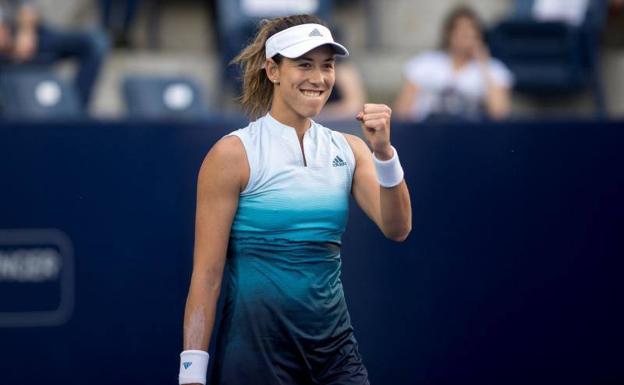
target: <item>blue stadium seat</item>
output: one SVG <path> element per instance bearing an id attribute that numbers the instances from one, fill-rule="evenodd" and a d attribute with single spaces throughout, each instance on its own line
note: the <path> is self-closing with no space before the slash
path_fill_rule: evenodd
<path id="1" fill-rule="evenodd" d="M 123 81 L 123 94 L 128 117 L 132 119 L 192 119 L 206 117 L 209 113 L 205 100 L 198 84 L 193 80 L 187 77 L 178 76 L 172 77 L 135 75 L 129 75 Z"/>
<path id="2" fill-rule="evenodd" d="M 2 118 L 18 120 L 75 119 L 83 116 L 83 111 L 81 107 L 77 92 L 71 84 L 63 80 L 50 69 L 46 67 L 41 68 L 31 67 L 27 68 L 11 67 L 4 67 L 0 72 L 0 103 L 2 110 L 0 114 Z"/>
<path id="3" fill-rule="evenodd" d="M 516 0 L 514 13 L 508 18 L 496 25 L 488 34 L 488 40 L 493 55 L 503 61 L 516 76 L 515 90 L 526 94 L 539 96 L 560 95 L 588 89 L 592 91 L 597 116 L 604 116 L 606 110 L 599 66 L 599 38 L 604 27 L 607 5 L 605 0 L 590 0 L 586 16 L 581 26 L 570 25 L 564 22 L 541 22 L 533 19 L 531 12 L 534 0 Z"/>

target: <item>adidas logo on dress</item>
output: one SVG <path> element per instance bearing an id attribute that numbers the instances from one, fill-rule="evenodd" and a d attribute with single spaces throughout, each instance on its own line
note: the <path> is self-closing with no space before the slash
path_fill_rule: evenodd
<path id="1" fill-rule="evenodd" d="M 333 161 L 332 164 L 333 168 L 334 167 L 346 166 L 348 164 L 338 156 L 336 156 Z"/>

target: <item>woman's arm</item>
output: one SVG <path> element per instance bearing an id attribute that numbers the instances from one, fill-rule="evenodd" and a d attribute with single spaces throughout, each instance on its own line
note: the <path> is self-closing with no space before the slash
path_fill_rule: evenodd
<path id="1" fill-rule="evenodd" d="M 495 83 L 492 79 L 489 71 L 485 70 L 486 72 L 484 75 L 486 79 L 486 92 L 485 103 L 487 112 L 489 117 L 494 120 L 502 120 L 509 116 L 511 108 L 511 104 L 510 91 L 508 87 L 502 86 Z"/>
<path id="2" fill-rule="evenodd" d="M 362 140 L 354 135 L 345 135 L 354 153 L 356 164 L 352 187 L 353 195 L 361 208 L 377 225 L 386 237 L 396 241 L 402 241 L 406 239 L 411 230 L 412 213 L 408 187 L 403 179 L 398 185 L 389 188 L 383 187 L 378 182 L 376 170 L 370 150 Z M 393 157 L 394 151 L 390 145 L 390 120 L 391 112 L 390 108 L 384 105 L 366 104 L 363 111 L 358 116 L 362 122 L 362 128 L 376 158 L 383 161 Z"/>
<path id="3" fill-rule="evenodd" d="M 184 322 L 184 350 L 198 350 L 207 351 L 215 319 L 216 306 L 220 289 L 231 225 L 238 206 L 239 195 L 249 179 L 249 169 L 244 148 L 238 137 L 228 136 L 216 143 L 205 158 L 200 170 L 198 178 L 193 271 L 185 309 Z"/>
<path id="4" fill-rule="evenodd" d="M 405 120 L 409 120 L 413 118 L 412 113 L 412 108 L 418 96 L 419 87 L 412 83 L 407 80 L 404 80 L 405 83 L 400 93 L 396 99 L 394 103 L 394 111 L 395 115 L 398 119 Z"/>
<path id="5" fill-rule="evenodd" d="M 484 43 L 475 44 L 473 56 L 479 64 L 481 75 L 485 81 L 486 90 L 485 95 L 485 105 L 488 116 L 492 119 L 499 120 L 506 118 L 510 114 L 511 106 L 511 97 L 509 87 L 499 84 L 495 81 L 490 68 L 491 58 L 489 50 Z"/>

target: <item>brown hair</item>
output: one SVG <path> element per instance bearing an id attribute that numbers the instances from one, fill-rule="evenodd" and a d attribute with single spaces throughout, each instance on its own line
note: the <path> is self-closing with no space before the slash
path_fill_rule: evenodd
<path id="1" fill-rule="evenodd" d="M 451 33 L 455 26 L 457 20 L 463 17 L 470 19 L 483 39 L 483 24 L 479 16 L 474 9 L 466 5 L 460 5 L 451 10 L 446 17 L 443 24 L 442 33 L 442 38 L 440 44 L 440 48 L 447 51 L 449 48 Z"/>
<path id="2" fill-rule="evenodd" d="M 264 64 L 266 59 L 265 52 L 265 43 L 271 36 L 285 29 L 298 25 L 312 23 L 320 24 L 327 26 L 324 22 L 315 16 L 309 15 L 292 15 L 294 16 L 279 17 L 268 20 L 261 20 L 258 31 L 252 42 L 239 53 L 231 63 L 242 66 L 242 76 L 243 90 L 240 100 L 243 107 L 252 119 L 257 118 L 265 114 L 269 111 L 272 102 L 273 92 L 273 84 L 268 78 L 264 68 Z M 282 58 L 279 54 L 272 58 L 278 65 Z"/>

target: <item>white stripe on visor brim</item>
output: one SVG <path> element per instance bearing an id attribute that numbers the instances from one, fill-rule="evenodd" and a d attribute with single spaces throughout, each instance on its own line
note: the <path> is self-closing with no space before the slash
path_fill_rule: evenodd
<path id="1" fill-rule="evenodd" d="M 320 46 L 328 44 L 332 46 L 337 56 L 347 57 L 349 54 L 348 50 L 342 45 L 334 41 L 329 29 L 323 25 L 310 23 L 294 26 L 273 35 L 268 39 L 265 45 L 266 57 L 268 59 L 278 54 L 288 58 L 296 58 Z"/>

